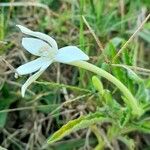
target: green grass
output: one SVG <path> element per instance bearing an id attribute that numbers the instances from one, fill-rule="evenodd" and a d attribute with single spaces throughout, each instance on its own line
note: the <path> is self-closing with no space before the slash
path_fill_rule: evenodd
<path id="1" fill-rule="evenodd" d="M 10 6 L 2 6 L 0 1 L 0 84 L 0 144 L 3 148 L 15 150 L 33 149 L 58 150 L 90 149 L 101 150 L 106 148 L 113 149 L 128 149 L 132 150 L 136 148 L 141 149 L 149 149 L 150 145 L 149 139 L 150 127 L 149 112 L 150 114 L 150 55 L 149 51 L 150 43 L 150 24 L 147 20 L 143 27 L 126 47 L 125 47 L 117 58 L 116 55 L 123 46 L 134 33 L 148 14 L 150 8 L 148 0 L 137 0 L 133 1 L 127 0 L 75 0 L 71 1 L 67 0 L 47 0 L 35 1 L 36 5 L 27 4 L 25 0 L 21 0 L 18 7 L 16 2 L 5 0 Z M 89 62 L 108 72 L 123 83 L 133 95 L 143 110 L 143 115 L 138 118 L 132 115 L 132 110 L 126 104 L 126 99 L 122 94 L 117 87 L 107 80 L 98 76 L 93 77 L 94 74 L 80 68 L 56 63 L 52 64 L 36 82 L 30 86 L 24 98 L 21 97 L 20 88 L 22 84 L 26 81 L 27 76 L 20 77 L 17 79 L 14 78 L 14 69 L 26 62 L 35 59 L 28 52 L 27 54 L 21 45 L 21 39 L 22 35 L 15 24 L 21 24 L 34 30 L 43 32 L 55 38 L 59 47 L 70 45 L 76 45 L 91 57 Z M 52 141 L 62 140 L 47 146 L 47 142 L 49 136 Z M 44 6 L 38 5 L 37 2 L 41 2 Z M 99 118 L 103 115 L 104 119 Z"/>

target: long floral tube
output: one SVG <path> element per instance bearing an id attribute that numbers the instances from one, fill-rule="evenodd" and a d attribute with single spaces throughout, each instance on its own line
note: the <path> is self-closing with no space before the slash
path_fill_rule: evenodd
<path id="1" fill-rule="evenodd" d="M 111 82 L 119 88 L 122 93 L 123 93 L 125 97 L 124 101 L 132 110 L 132 114 L 136 116 L 141 116 L 143 112 L 142 109 L 137 101 L 125 85 L 120 81 L 112 75 L 104 70 L 90 63 L 83 61 L 75 61 L 77 62 L 73 62 L 70 64 L 84 69 L 85 69 L 94 73 L 105 78 Z"/>

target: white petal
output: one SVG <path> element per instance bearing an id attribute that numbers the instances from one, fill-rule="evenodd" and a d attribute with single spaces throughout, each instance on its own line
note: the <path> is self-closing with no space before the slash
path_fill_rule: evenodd
<path id="1" fill-rule="evenodd" d="M 23 65 L 22 65 L 16 69 L 16 70 L 19 75 L 23 75 L 32 73 L 40 69 L 40 68 L 48 61 L 41 57 L 39 58 L 38 58 L 34 60 Z"/>
<path id="2" fill-rule="evenodd" d="M 37 72 L 28 78 L 26 82 L 25 82 L 21 88 L 21 93 L 23 98 L 24 97 L 26 90 L 30 84 L 36 80 L 47 68 L 52 62 L 49 62 L 45 63 L 45 65 L 41 67 L 41 69 Z"/>
<path id="3" fill-rule="evenodd" d="M 55 58 L 55 62 L 56 61 L 64 63 L 67 63 L 75 61 L 84 60 L 88 60 L 89 58 L 84 52 L 75 46 L 67 46 L 65 47 L 64 47 L 58 50 L 58 52 Z"/>
<path id="4" fill-rule="evenodd" d="M 45 42 L 39 39 L 33 38 L 23 38 L 22 40 L 22 44 L 25 49 L 29 52 L 34 55 L 40 56 L 44 56 L 48 54 L 47 53 L 53 48 L 49 47 L 51 46 L 49 45 Z"/>
<path id="5" fill-rule="evenodd" d="M 51 37 L 45 34 L 40 32 L 36 32 L 29 29 L 25 27 L 20 25 L 15 25 L 20 28 L 21 31 L 25 34 L 39 38 L 49 43 L 53 48 L 58 49 L 58 47 L 56 41 Z"/>

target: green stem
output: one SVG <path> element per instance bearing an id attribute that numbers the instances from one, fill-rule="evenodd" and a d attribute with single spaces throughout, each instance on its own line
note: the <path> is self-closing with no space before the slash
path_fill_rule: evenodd
<path id="1" fill-rule="evenodd" d="M 95 135 L 98 141 L 98 145 L 93 149 L 95 150 L 104 150 L 104 148 L 105 144 L 103 139 L 101 135 L 99 130 L 96 125 L 93 125 L 89 128 L 91 128 L 91 130 Z"/>
<path id="2" fill-rule="evenodd" d="M 132 110 L 133 115 L 137 116 L 141 116 L 142 114 L 142 110 L 138 103 L 134 97 L 125 85 L 112 75 L 104 70 L 92 64 L 85 61 L 76 61 L 78 62 L 73 62 L 70 64 L 87 70 L 88 70 L 96 74 L 105 78 L 111 82 L 119 88 L 122 93 L 123 93 L 126 98 L 122 100 L 126 101 L 125 102 Z"/>

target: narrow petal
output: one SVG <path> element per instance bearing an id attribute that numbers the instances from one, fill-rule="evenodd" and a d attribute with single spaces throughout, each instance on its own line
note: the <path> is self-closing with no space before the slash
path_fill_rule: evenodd
<path id="1" fill-rule="evenodd" d="M 40 70 L 28 78 L 26 82 L 25 82 L 21 88 L 21 93 L 23 98 L 24 97 L 26 90 L 30 84 L 36 80 L 47 68 L 52 62 L 48 62 L 43 65 L 45 66 L 42 66 Z"/>
<path id="2" fill-rule="evenodd" d="M 53 48 L 58 49 L 58 47 L 56 41 L 51 37 L 45 34 L 40 32 L 36 32 L 29 29 L 25 27 L 20 25 L 15 25 L 20 28 L 21 31 L 25 34 L 39 38 L 49 43 Z"/>
<path id="3" fill-rule="evenodd" d="M 84 52 L 75 46 L 68 46 L 64 47 L 58 50 L 58 52 L 55 58 L 55 62 L 56 61 L 64 63 L 67 63 L 80 60 L 88 60 L 89 58 Z"/>
<path id="4" fill-rule="evenodd" d="M 51 45 L 49 45 L 45 42 L 39 39 L 35 38 L 23 38 L 22 40 L 22 44 L 25 49 L 29 52 L 34 55 L 41 56 L 45 56 L 49 53 L 48 52 L 53 48 L 49 46 Z"/>
<path id="5" fill-rule="evenodd" d="M 23 75 L 32 73 L 40 69 L 40 68 L 48 61 L 41 57 L 39 58 L 38 58 L 34 60 L 23 65 L 22 65 L 16 69 L 16 70 L 18 74 L 19 75 Z"/>

